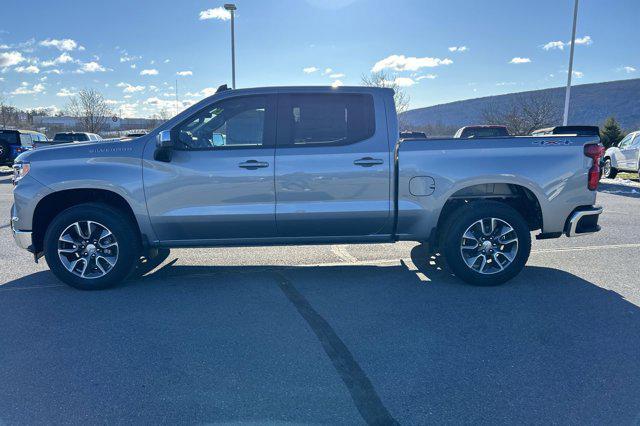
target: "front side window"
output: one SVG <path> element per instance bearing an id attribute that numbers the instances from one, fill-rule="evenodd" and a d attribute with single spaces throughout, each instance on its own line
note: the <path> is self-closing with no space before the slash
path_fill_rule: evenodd
<path id="1" fill-rule="evenodd" d="M 360 94 L 291 94 L 284 103 L 283 114 L 288 131 L 284 139 L 285 144 L 292 146 L 335 145 L 355 143 L 372 137 L 375 132 L 375 120 L 373 99 L 370 95 Z"/>
<path id="2" fill-rule="evenodd" d="M 621 142 L 619 143 L 618 148 L 625 148 L 630 144 L 632 137 L 632 135 L 628 135 L 624 138 L 623 138 Z"/>
<path id="3" fill-rule="evenodd" d="M 267 96 L 248 96 L 223 100 L 202 110 L 172 131 L 176 138 L 176 148 L 185 150 L 200 149 L 252 148 L 259 148 L 265 144 L 265 125 L 267 113 Z"/>

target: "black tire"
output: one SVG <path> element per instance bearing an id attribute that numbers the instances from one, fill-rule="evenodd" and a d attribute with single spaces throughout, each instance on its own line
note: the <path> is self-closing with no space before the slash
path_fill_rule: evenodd
<path id="1" fill-rule="evenodd" d="M 467 204 L 461 207 L 452 214 L 445 223 L 440 237 L 440 251 L 444 256 L 451 271 L 458 277 L 469 284 L 481 286 L 493 286 L 502 284 L 516 276 L 524 267 L 530 254 L 531 246 L 531 235 L 528 225 L 522 216 L 514 209 L 503 203 L 488 201 L 479 201 Z M 498 219 L 496 226 L 505 226 L 495 233 L 499 234 L 501 230 L 511 228 L 512 232 L 501 238 L 512 239 L 516 237 L 517 241 L 508 246 L 502 245 L 493 237 L 484 235 L 484 231 L 480 234 L 483 238 L 463 240 L 463 235 L 475 224 L 479 221 L 488 218 L 494 218 Z M 463 256 L 463 252 L 468 255 L 468 261 L 479 255 L 478 262 L 468 266 Z M 483 245 L 478 241 L 485 238 L 492 240 L 488 243 L 487 253 L 482 252 Z M 474 240 L 477 248 L 462 248 L 463 245 L 473 245 Z M 506 255 L 500 253 L 500 250 L 512 250 Z M 480 227 L 490 222 L 480 222 Z M 507 264 L 508 257 L 513 256 L 512 260 Z M 478 271 L 482 268 L 486 268 L 482 274 Z M 481 267 L 483 259 L 486 263 Z"/>
<path id="2" fill-rule="evenodd" d="M 58 214 L 49 225 L 44 237 L 44 254 L 49 267 L 56 277 L 65 283 L 75 288 L 83 290 L 98 290 L 111 287 L 121 282 L 131 273 L 139 258 L 140 250 L 139 236 L 135 226 L 123 212 L 108 205 L 100 203 L 87 203 L 71 207 Z M 68 230 L 74 223 L 85 221 L 97 222 L 108 228 L 117 243 L 117 255 L 114 265 L 102 276 L 94 278 L 84 278 L 68 270 L 64 265 L 58 253 L 59 239 L 64 231 Z"/>
<path id="3" fill-rule="evenodd" d="M 615 179 L 618 173 L 617 169 L 611 166 L 611 160 L 610 158 L 606 158 L 603 167 L 603 172 L 602 177 L 604 178 L 611 179 Z"/>

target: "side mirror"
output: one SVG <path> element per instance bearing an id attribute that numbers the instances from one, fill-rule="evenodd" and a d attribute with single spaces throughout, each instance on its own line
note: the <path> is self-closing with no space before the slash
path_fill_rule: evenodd
<path id="1" fill-rule="evenodd" d="M 173 144 L 171 138 L 171 132 L 165 130 L 158 133 L 156 141 L 156 149 L 154 153 L 154 159 L 157 161 L 170 162 L 172 158 L 173 149 Z"/>
<path id="2" fill-rule="evenodd" d="M 173 147 L 173 144 L 171 138 L 171 132 L 167 130 L 158 133 L 156 143 L 156 147 L 162 149 L 169 149 Z"/>

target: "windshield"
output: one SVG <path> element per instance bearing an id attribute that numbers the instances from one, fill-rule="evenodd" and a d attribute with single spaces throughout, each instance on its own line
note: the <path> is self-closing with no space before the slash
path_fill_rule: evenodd
<path id="1" fill-rule="evenodd" d="M 85 141 L 89 140 L 87 135 L 82 133 L 60 133 L 55 135 L 53 141 L 56 142 L 66 142 Z"/>

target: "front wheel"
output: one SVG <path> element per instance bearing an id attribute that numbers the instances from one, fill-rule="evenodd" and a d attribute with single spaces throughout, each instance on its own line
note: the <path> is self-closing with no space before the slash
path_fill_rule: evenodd
<path id="1" fill-rule="evenodd" d="M 609 179 L 614 179 L 616 176 L 618 172 L 613 166 L 612 168 L 611 159 L 607 158 L 603 164 L 603 168 L 602 177 Z"/>
<path id="2" fill-rule="evenodd" d="M 139 239 L 134 226 L 124 213 L 105 204 L 87 203 L 68 208 L 53 219 L 44 236 L 44 252 L 47 263 L 56 277 L 70 286 L 84 290 L 94 290 L 108 288 L 125 279 L 132 270 L 139 256 Z"/>
<path id="3" fill-rule="evenodd" d="M 466 282 L 474 285 L 489 286 L 501 284 L 516 276 L 525 266 L 531 250 L 531 237 L 527 223 L 516 210 L 505 204 L 491 201 L 482 201 L 465 205 L 455 212 L 448 220 L 442 233 L 441 248 L 447 262 L 454 274 Z"/>

